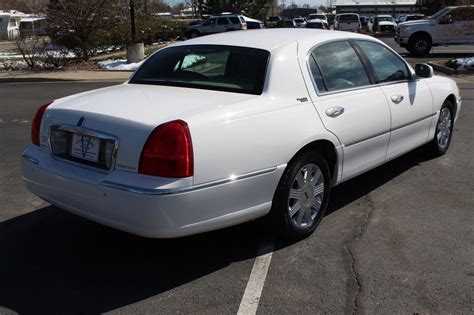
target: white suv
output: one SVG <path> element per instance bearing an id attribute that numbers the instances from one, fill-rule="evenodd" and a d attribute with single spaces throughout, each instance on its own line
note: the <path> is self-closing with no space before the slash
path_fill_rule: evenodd
<path id="1" fill-rule="evenodd" d="M 443 9 L 427 19 L 405 22 L 399 24 L 396 31 L 395 40 L 400 46 L 405 48 L 410 52 L 416 55 L 422 56 L 428 54 L 433 46 L 464 44 L 474 44 L 474 6 L 470 5 L 469 6 L 447 7 Z"/>

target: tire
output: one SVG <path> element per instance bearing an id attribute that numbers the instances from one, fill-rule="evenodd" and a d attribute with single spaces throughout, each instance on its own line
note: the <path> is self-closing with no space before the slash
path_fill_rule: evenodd
<path id="1" fill-rule="evenodd" d="M 408 44 L 407 46 L 407 50 L 413 54 L 419 56 L 424 56 L 428 55 L 432 47 L 432 41 L 429 35 L 425 34 L 415 34 L 409 38 Z"/>
<path id="2" fill-rule="evenodd" d="M 303 152 L 295 157 L 289 164 L 283 174 L 274 196 L 272 205 L 271 216 L 274 224 L 283 238 L 293 241 L 300 240 L 312 234 L 317 227 L 324 216 L 328 204 L 330 193 L 330 175 L 328 166 L 326 161 L 322 155 L 316 152 L 307 150 Z"/>
<path id="3" fill-rule="evenodd" d="M 200 33 L 197 31 L 191 31 L 189 34 L 189 38 L 194 39 L 192 38 L 196 38 L 200 36 Z"/>
<path id="4" fill-rule="evenodd" d="M 432 156 L 436 157 L 444 155 L 447 151 L 451 142 L 453 126 L 454 116 L 453 105 L 449 100 L 445 100 L 441 108 L 440 113 L 437 124 L 434 137 L 428 145 L 429 152 Z"/>

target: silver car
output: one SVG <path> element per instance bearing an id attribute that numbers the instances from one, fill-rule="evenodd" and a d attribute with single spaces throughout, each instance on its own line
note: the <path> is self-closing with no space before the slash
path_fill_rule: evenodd
<path id="1" fill-rule="evenodd" d="M 247 30 L 247 25 L 245 19 L 240 15 L 227 15 L 223 16 L 213 16 L 199 24 L 193 25 L 188 26 L 186 30 L 186 38 L 195 38 L 200 36 L 205 35 L 224 32 L 228 31 L 241 30 Z"/>

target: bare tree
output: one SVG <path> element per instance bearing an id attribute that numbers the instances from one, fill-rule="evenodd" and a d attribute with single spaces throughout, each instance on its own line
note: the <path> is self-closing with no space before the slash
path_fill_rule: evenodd
<path id="1" fill-rule="evenodd" d="M 55 43 L 68 48 L 76 52 L 82 59 L 87 60 L 102 43 L 105 34 L 116 26 L 118 22 L 116 13 L 118 8 L 123 5 L 120 1 L 108 0 L 59 0 L 50 5 L 47 12 L 48 19 L 51 25 L 49 32 L 50 36 Z"/>

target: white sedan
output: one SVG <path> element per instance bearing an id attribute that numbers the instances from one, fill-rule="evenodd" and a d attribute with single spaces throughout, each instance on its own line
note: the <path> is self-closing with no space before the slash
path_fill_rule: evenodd
<path id="1" fill-rule="evenodd" d="M 395 52 L 377 39 L 359 34 L 299 29 L 273 29 L 256 32 L 234 32 L 203 37 L 170 45 L 151 56 L 126 83 L 59 99 L 39 108 L 32 124 L 32 143 L 22 154 L 23 178 L 29 190 L 50 203 L 91 220 L 142 236 L 163 238 L 176 237 L 218 229 L 255 219 L 269 214 L 276 228 L 287 238 L 299 239 L 312 233 L 324 216 L 332 187 L 426 143 L 433 154 L 442 156 L 449 147 L 454 124 L 462 106 L 457 85 L 449 78 L 433 76 L 430 66 L 417 64 L 414 70 Z"/>

